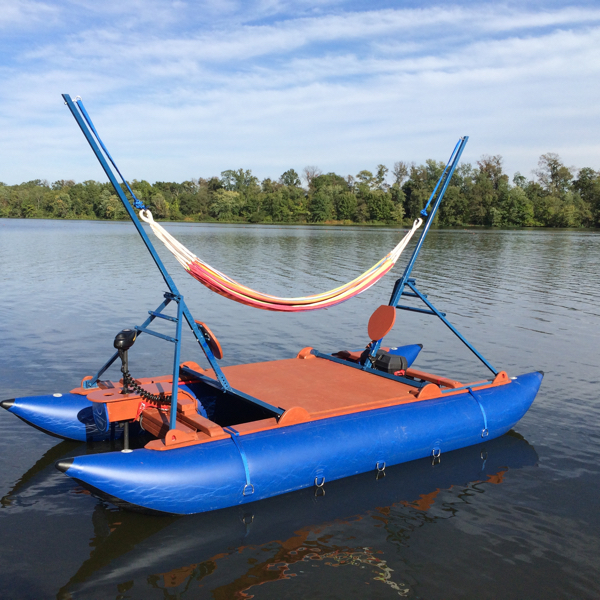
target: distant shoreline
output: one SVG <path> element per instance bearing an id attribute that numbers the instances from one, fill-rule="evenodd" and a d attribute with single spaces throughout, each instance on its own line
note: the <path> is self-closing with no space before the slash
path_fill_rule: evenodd
<path id="1" fill-rule="evenodd" d="M 321 222 L 317 223 L 297 222 L 262 222 L 220 221 L 171 220 L 154 219 L 163 224 L 174 224 L 207 225 L 229 226 L 234 225 L 246 227 L 251 226 L 296 227 L 335 227 L 346 228 L 353 227 L 381 229 L 385 228 L 403 230 L 410 228 L 411 224 L 363 223 Z M 547 231 L 600 232 L 600 227 L 559 227 L 537 226 L 511 226 L 497 227 L 478 225 L 459 225 L 451 226 L 434 224 L 431 228 L 436 230 L 465 231 Z M 129 218 L 123 219 L 75 218 L 45 217 L 0 217 L 0 221 L 5 220 L 14 220 L 31 221 L 35 220 L 46 221 L 59 221 L 101 223 L 118 223 L 127 224 L 132 222 Z"/>
<path id="2" fill-rule="evenodd" d="M 396 162 L 391 171 L 384 165 L 378 165 L 375 173 L 365 170 L 343 177 L 335 173 L 323 173 L 316 167 L 306 167 L 303 172 L 304 188 L 299 174 L 291 168 L 275 180 L 267 178 L 260 182 L 249 169 L 224 170 L 220 177 L 200 178 L 182 182 L 164 182 L 130 181 L 129 190 L 122 184 L 122 191 L 132 204 L 131 189 L 137 201 L 151 210 L 155 219 L 160 221 L 241 224 L 307 225 L 393 227 L 410 227 L 426 205 L 445 167 L 441 162 L 429 160 L 423 165 Z M 474 165 L 463 163 L 456 168 L 434 221 L 433 226 L 456 228 L 478 227 L 500 229 L 536 228 L 593 229 L 600 227 L 600 172 L 587 168 L 577 169 L 565 166 L 556 154 L 548 153 L 540 157 L 534 180 L 516 173 L 511 182 L 503 170 L 502 157 L 485 155 Z M 115 190 L 109 182 L 60 180 L 50 184 L 42 179 L 11 186 L 0 183 L 0 217 L 104 220 L 113 221 L 127 219 L 127 212 Z"/>

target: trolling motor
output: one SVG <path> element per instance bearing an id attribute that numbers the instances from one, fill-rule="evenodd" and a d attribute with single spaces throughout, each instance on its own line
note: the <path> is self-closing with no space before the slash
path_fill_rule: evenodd
<path id="1" fill-rule="evenodd" d="M 121 371 L 123 375 L 123 385 L 121 393 L 126 394 L 130 393 L 128 382 L 129 381 L 128 360 L 128 351 L 133 345 L 137 336 L 137 330 L 127 328 L 118 333 L 114 341 L 114 346 L 118 351 L 121 362 Z M 124 436 L 123 441 L 123 448 L 122 452 L 127 453 L 131 452 L 129 445 L 129 421 L 123 422 L 123 432 Z"/>
<path id="2" fill-rule="evenodd" d="M 123 374 L 123 383 L 122 394 L 127 394 L 131 392 L 128 385 L 129 376 L 128 363 L 128 351 L 133 345 L 137 336 L 137 330 L 127 328 L 118 333 L 114 341 L 114 346 L 118 351 L 122 363 L 121 370 Z"/>
<path id="3" fill-rule="evenodd" d="M 128 368 L 128 351 L 133 345 L 137 338 L 137 330 L 128 328 L 121 331 L 115 338 L 113 345 L 118 351 L 121 362 L 121 371 L 123 375 L 123 384 L 121 394 L 127 394 L 136 393 L 146 400 L 159 403 L 168 401 L 171 395 L 163 393 L 157 394 L 153 394 L 145 390 L 130 374 Z"/>

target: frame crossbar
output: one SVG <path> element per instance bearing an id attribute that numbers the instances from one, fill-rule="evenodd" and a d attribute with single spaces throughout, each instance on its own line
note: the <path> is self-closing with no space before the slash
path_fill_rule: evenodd
<path id="1" fill-rule="evenodd" d="M 382 371 L 373 369 L 370 374 L 389 379 L 410 385 L 412 387 L 419 389 L 425 386 L 427 382 L 421 382 L 404 376 L 396 375 Z M 310 353 L 318 358 L 325 359 L 329 361 L 344 365 L 344 366 L 356 369 L 364 370 L 363 366 L 357 363 L 350 362 L 350 361 L 327 354 L 325 354 L 313 349 Z"/>
<path id="2" fill-rule="evenodd" d="M 421 312 L 427 314 L 437 316 L 475 355 L 495 376 L 498 372 L 475 348 L 472 344 L 468 342 L 464 336 L 446 319 L 446 314 L 440 311 L 428 300 L 426 295 L 421 293 L 417 288 L 415 280 L 413 279 L 406 283 L 409 287 L 420 300 L 428 306 L 428 309 L 422 309 L 399 305 L 396 306 L 397 309 Z"/>

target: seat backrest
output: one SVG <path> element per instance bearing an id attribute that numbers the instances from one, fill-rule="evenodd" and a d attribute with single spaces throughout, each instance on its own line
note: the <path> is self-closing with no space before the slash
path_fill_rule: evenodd
<path id="1" fill-rule="evenodd" d="M 381 339 L 390 332 L 394 325 L 396 317 L 396 311 L 395 307 L 388 305 L 381 305 L 374 311 L 369 320 L 368 325 L 368 331 L 369 339 L 373 341 L 377 341 Z"/>

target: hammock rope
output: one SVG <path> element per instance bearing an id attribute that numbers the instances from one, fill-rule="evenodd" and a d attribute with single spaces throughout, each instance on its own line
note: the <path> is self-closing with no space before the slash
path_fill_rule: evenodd
<path id="1" fill-rule="evenodd" d="M 285 298 L 262 293 L 243 285 L 214 268 L 199 258 L 177 240 L 155 221 L 150 211 L 146 209 L 139 212 L 140 218 L 150 226 L 153 232 L 163 243 L 190 275 L 211 290 L 225 297 L 246 305 L 265 310 L 291 312 L 306 311 L 330 307 L 354 297 L 372 286 L 391 270 L 414 234 L 424 221 L 420 218 L 415 220 L 412 227 L 394 249 L 369 269 L 352 281 L 324 293 L 301 297 Z"/>

